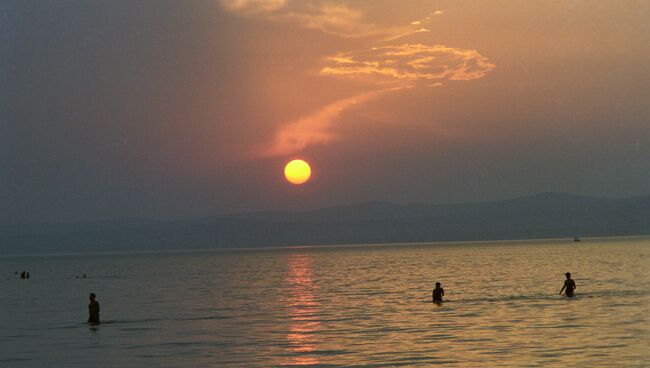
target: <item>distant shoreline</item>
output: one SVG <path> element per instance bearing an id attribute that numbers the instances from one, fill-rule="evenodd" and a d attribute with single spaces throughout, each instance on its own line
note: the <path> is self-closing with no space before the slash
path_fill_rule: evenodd
<path id="1" fill-rule="evenodd" d="M 174 251 L 196 249 L 246 249 L 363 244 L 402 244 L 500 241 L 608 237 L 650 235 L 650 196 L 615 199 L 607 199 L 560 193 L 543 193 L 537 195 L 500 201 L 457 204 L 397 204 L 377 201 L 301 212 L 282 211 L 245 213 L 172 221 L 160 221 L 141 219 L 127 219 L 69 224 L 0 225 L 0 254 L 40 254 L 121 252 Z"/>
<path id="2" fill-rule="evenodd" d="M 538 243 L 565 243 L 578 246 L 580 245 L 609 240 L 641 240 L 646 239 L 650 241 L 650 234 L 645 235 L 608 236 L 596 237 L 582 237 L 580 244 L 576 244 L 572 238 L 546 238 L 524 239 L 481 240 L 459 241 L 404 242 L 378 243 L 323 244 L 258 247 L 205 248 L 148 250 L 89 252 L 69 252 L 0 254 L 1 259 L 17 258 L 60 257 L 107 256 L 134 255 L 161 254 L 182 254 L 205 253 L 227 253 L 264 251 L 299 250 L 307 250 L 353 248 L 376 248 L 422 246 L 485 245 L 499 245 L 521 243 L 525 244 Z"/>

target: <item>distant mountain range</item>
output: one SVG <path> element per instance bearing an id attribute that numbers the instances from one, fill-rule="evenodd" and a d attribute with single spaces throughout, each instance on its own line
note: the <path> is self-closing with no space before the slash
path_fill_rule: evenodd
<path id="1" fill-rule="evenodd" d="M 558 193 L 545 193 L 532 196 L 499 201 L 459 204 L 429 204 L 417 203 L 402 205 L 379 201 L 300 212 L 273 211 L 246 213 L 173 221 L 135 219 L 69 224 L 48 224 L 0 226 L 0 252 L 7 254 L 39 252 L 75 252 L 259 247 L 328 244 L 383 243 L 522 239 L 632 235 L 650 234 L 650 196 L 616 199 L 607 199 Z"/>

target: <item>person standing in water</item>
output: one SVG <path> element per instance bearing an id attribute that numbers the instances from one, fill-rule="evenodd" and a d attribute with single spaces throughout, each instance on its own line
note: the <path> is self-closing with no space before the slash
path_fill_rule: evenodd
<path id="1" fill-rule="evenodd" d="M 90 293 L 89 300 L 90 298 L 90 302 L 88 306 L 89 314 L 88 323 L 91 324 L 99 324 L 100 320 L 99 315 L 100 307 L 99 303 L 95 300 L 96 296 L 94 293 Z"/>
<path id="2" fill-rule="evenodd" d="M 573 297 L 574 295 L 574 290 L 576 289 L 576 285 L 574 281 L 574 280 L 571 279 L 571 275 L 568 271 L 565 275 L 566 279 L 562 288 L 559 293 L 561 295 L 564 290 L 567 297 Z"/>
<path id="3" fill-rule="evenodd" d="M 435 287 L 432 292 L 432 302 L 435 303 L 440 303 L 442 302 L 442 298 L 444 295 L 444 290 L 441 286 L 441 282 L 436 282 Z"/>

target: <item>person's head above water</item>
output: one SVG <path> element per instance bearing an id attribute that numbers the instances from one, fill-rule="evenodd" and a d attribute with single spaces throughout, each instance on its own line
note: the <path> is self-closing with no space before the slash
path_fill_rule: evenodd
<path id="1" fill-rule="evenodd" d="M 565 273 L 566 278 L 569 279 L 571 277 L 571 273 L 570 272 L 566 272 L 568 273 Z"/>
<path id="2" fill-rule="evenodd" d="M 95 300 L 96 296 L 94 293 L 90 293 L 89 298 L 92 302 L 93 301 Z"/>

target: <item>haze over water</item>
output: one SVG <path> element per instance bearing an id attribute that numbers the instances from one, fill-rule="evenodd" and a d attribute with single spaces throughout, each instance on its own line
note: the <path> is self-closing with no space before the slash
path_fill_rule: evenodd
<path id="1" fill-rule="evenodd" d="M 156 367 L 193 366 L 430 366 L 437 364 L 452 366 L 650 366 L 650 273 L 650 238 L 628 239 L 588 239 L 578 243 L 566 241 L 508 242 L 335 247 L 209 252 L 54 256 L 0 257 L 2 300 L 1 304 L 0 365 L 15 367 L 88 366 Z M 95 292 L 101 305 L 102 324 L 95 329 L 86 325 L 88 292 Z M 571 271 L 578 286 L 573 300 L 558 295 L 566 271 Z M 446 291 L 446 301 L 440 306 L 430 303 L 433 282 L 440 281 Z M 13 271 L 29 270 L 33 278 L 22 281 Z M 74 278 L 86 272 L 88 279 Z"/>

